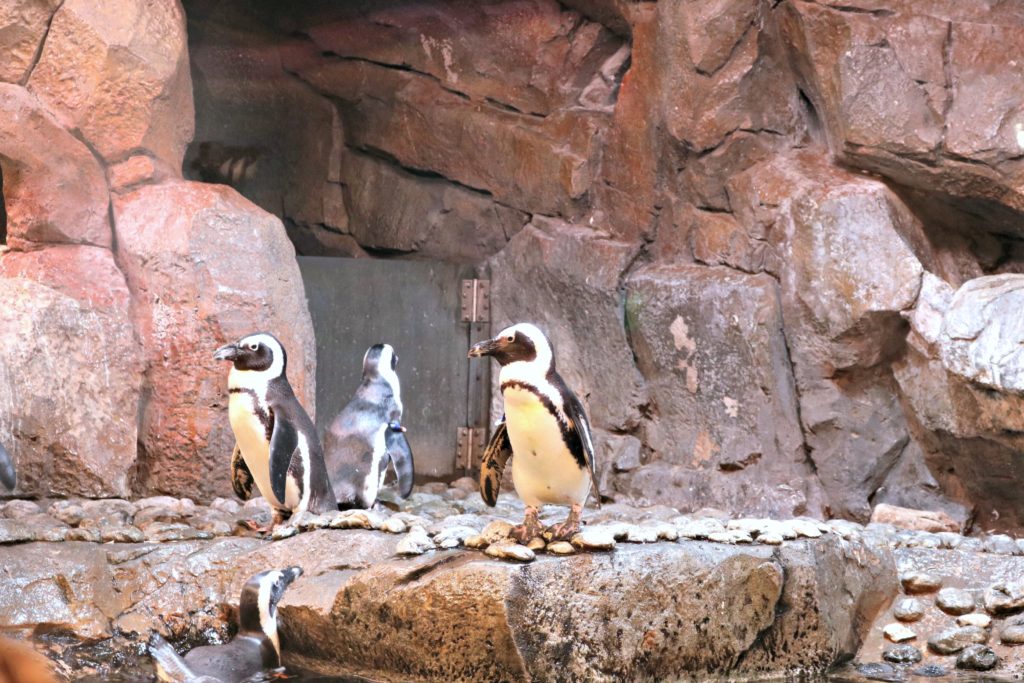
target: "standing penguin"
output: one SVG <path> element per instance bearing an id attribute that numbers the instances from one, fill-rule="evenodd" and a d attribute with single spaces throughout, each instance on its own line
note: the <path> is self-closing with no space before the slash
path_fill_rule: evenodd
<path id="1" fill-rule="evenodd" d="M 414 477 L 413 457 L 401 425 L 403 408 L 397 371 L 398 357 L 389 344 L 375 344 L 364 354 L 362 381 L 353 398 L 331 423 L 324 440 L 327 467 L 334 487 L 334 493 L 340 508 L 355 507 L 367 509 L 374 504 L 390 463 L 396 473 L 401 497 L 406 499 L 411 491 Z"/>
<path id="2" fill-rule="evenodd" d="M 300 567 L 293 567 L 283 570 L 268 570 L 251 577 L 242 588 L 239 605 L 239 629 L 234 639 L 223 645 L 197 647 L 181 657 L 169 643 L 156 633 L 149 641 L 149 651 L 157 666 L 158 679 L 165 682 L 236 683 L 261 673 L 281 666 L 280 647 L 277 626 L 277 606 L 287 587 L 303 573 Z"/>
<path id="3" fill-rule="evenodd" d="M 512 472 L 515 489 L 526 505 L 525 522 L 513 528 L 511 535 L 523 544 L 545 532 L 537 516 L 542 504 L 571 505 L 571 511 L 566 521 L 549 529 L 554 540 L 567 540 L 579 530 L 582 508 L 592 488 L 596 499 L 600 500 L 594 466 L 594 451 L 589 422 L 582 404 L 556 371 L 553 348 L 541 330 L 532 324 L 521 323 L 502 330 L 495 338 L 477 343 L 469 351 L 469 357 L 493 356 L 501 366 L 499 377 L 506 415 L 496 428 L 484 455 L 481 472 L 481 494 L 488 505 L 495 506 L 502 474 L 507 461 L 514 453 Z"/>
<path id="4" fill-rule="evenodd" d="M 0 482 L 8 489 L 13 490 L 16 485 L 16 470 L 13 460 L 2 444 L 0 444 Z"/>
<path id="5" fill-rule="evenodd" d="M 233 365 L 229 375 L 229 418 L 237 443 L 237 455 L 232 456 L 232 481 L 238 494 L 251 490 L 252 480 L 274 510 L 272 529 L 289 515 L 298 516 L 305 512 L 321 513 L 337 509 L 318 436 L 312 421 L 295 396 L 286 376 L 286 353 L 280 342 L 268 333 L 255 333 L 215 351 L 214 359 L 231 361 Z M 240 482 L 249 482 L 248 489 L 240 488 Z"/>

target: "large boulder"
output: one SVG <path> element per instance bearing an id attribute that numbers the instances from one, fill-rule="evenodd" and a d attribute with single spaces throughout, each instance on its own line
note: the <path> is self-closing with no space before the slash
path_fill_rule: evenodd
<path id="1" fill-rule="evenodd" d="M 56 114 L 81 133 L 85 140 L 108 162 L 117 162 L 142 148 L 172 169 L 180 169 L 184 148 L 192 136 L 194 117 L 184 13 L 178 0 L 156 0 L 144 4 L 128 0 L 65 0 L 53 18 L 39 59 L 27 84 Z"/>
<path id="2" fill-rule="evenodd" d="M 34 496 L 79 495 L 98 497 L 129 495 L 137 450 L 137 421 L 142 375 L 141 357 L 128 310 L 127 289 L 109 251 L 88 247 L 51 248 L 30 256 L 6 252 L 0 262 L 0 340 L 0 436 L 18 464 L 18 493 Z"/>
<path id="3" fill-rule="evenodd" d="M 632 491 L 640 501 L 698 508 L 709 506 L 749 515 L 791 516 L 808 513 L 821 514 L 820 488 L 806 453 L 798 415 L 798 402 L 783 330 L 781 308 L 776 281 L 767 275 L 747 275 L 731 269 L 684 265 L 657 265 L 637 270 L 627 281 L 626 322 L 638 366 L 647 383 L 650 401 L 644 422 L 644 442 L 662 467 L 655 468 L 662 483 L 656 487 L 644 474 L 635 472 Z"/>
<path id="4" fill-rule="evenodd" d="M 595 426 L 610 429 L 624 429 L 638 424 L 643 381 L 634 364 L 623 323 L 619 286 L 623 274 L 637 255 L 638 245 L 604 239 L 587 229 L 572 226 L 560 221 L 535 217 L 534 221 L 520 232 L 490 261 L 492 329 L 496 332 L 509 324 L 532 321 L 544 330 L 554 346 L 558 371 L 589 409 L 589 415 Z M 495 413 L 500 416 L 500 392 L 495 388 Z"/>
<path id="5" fill-rule="evenodd" d="M 228 187 L 178 181 L 143 187 L 115 199 L 114 207 L 119 261 L 125 271 L 132 294 L 133 312 L 146 359 L 145 395 L 140 433 L 140 488 L 146 492 L 175 494 L 204 499 L 230 493 L 228 462 L 234 442 L 225 409 L 228 365 L 213 360 L 212 353 L 221 344 L 255 331 L 270 331 L 282 341 L 288 353 L 288 377 L 301 403 L 313 414 L 315 389 L 315 350 L 312 326 L 293 248 L 279 220 L 256 207 Z"/>
<path id="6" fill-rule="evenodd" d="M 78 243 L 110 247 L 112 236 L 109 220 L 109 201 L 106 181 L 100 166 L 87 147 L 63 128 L 32 94 L 18 85 L 0 84 L 0 162 L 8 246 L 21 249 L 42 243 Z"/>
<path id="7" fill-rule="evenodd" d="M 40 46 L 47 32 L 51 18 L 61 3 L 60 0 L 11 0 L 0 5 L 0 53 L 5 56 L 0 68 L 0 82 L 23 83 L 35 64 Z"/>

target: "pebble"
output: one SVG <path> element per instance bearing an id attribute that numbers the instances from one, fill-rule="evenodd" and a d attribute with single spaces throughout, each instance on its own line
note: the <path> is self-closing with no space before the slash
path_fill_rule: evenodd
<path id="1" fill-rule="evenodd" d="M 433 541 L 422 526 L 413 526 L 405 536 L 400 540 L 396 546 L 396 553 L 402 555 L 420 555 L 435 547 Z"/>
<path id="2" fill-rule="evenodd" d="M 897 601 L 894 610 L 894 617 L 899 620 L 905 622 L 912 622 L 920 620 L 923 616 L 925 612 L 925 606 L 920 600 L 913 598 L 902 598 Z"/>
<path id="3" fill-rule="evenodd" d="M 948 674 L 948 670 L 943 666 L 936 664 L 925 664 L 910 671 L 912 675 L 923 677 L 943 677 Z"/>
<path id="4" fill-rule="evenodd" d="M 574 554 L 576 550 L 571 543 L 564 541 L 557 541 L 546 546 L 546 550 L 548 553 L 558 555 L 569 555 Z"/>
<path id="5" fill-rule="evenodd" d="M 508 539 L 513 526 L 512 524 L 504 520 L 494 520 L 485 526 L 478 536 L 483 544 L 482 546 L 473 546 L 476 547 L 485 547 L 490 544 L 499 542 Z"/>
<path id="6" fill-rule="evenodd" d="M 571 540 L 571 544 L 578 549 L 587 550 L 610 550 L 615 547 L 616 542 L 613 534 L 599 527 L 592 527 L 584 530 L 574 535 Z"/>
<path id="7" fill-rule="evenodd" d="M 931 574 L 920 572 L 908 572 L 900 576 L 900 582 L 906 592 L 912 594 L 916 594 L 933 592 L 941 588 L 942 582 L 940 578 Z"/>
<path id="8" fill-rule="evenodd" d="M 849 520 L 835 519 L 828 522 L 832 532 L 838 535 L 845 540 L 850 540 L 861 534 L 864 530 L 863 526 Z"/>
<path id="9" fill-rule="evenodd" d="M 1007 555 L 1015 555 L 1020 553 L 1015 540 L 1008 535 L 1000 534 L 994 534 L 984 540 L 982 546 L 982 551 L 994 554 Z"/>
<path id="10" fill-rule="evenodd" d="M 977 626 L 983 628 L 990 628 L 992 620 L 990 616 L 986 614 L 977 612 L 973 612 L 962 615 L 957 618 L 957 624 L 961 626 Z"/>
<path id="11" fill-rule="evenodd" d="M 725 530 L 712 533 L 708 535 L 708 540 L 719 543 L 734 544 L 748 544 L 754 542 L 749 533 L 739 530 Z"/>
<path id="12" fill-rule="evenodd" d="M 784 522 L 799 536 L 809 538 L 817 538 L 822 535 L 822 531 L 818 523 L 813 521 L 801 519 L 794 519 Z"/>
<path id="13" fill-rule="evenodd" d="M 529 549 L 535 552 L 542 550 L 546 547 L 546 542 L 543 538 L 539 537 L 535 537 L 529 541 L 526 545 Z"/>
<path id="14" fill-rule="evenodd" d="M 139 528 L 132 526 L 111 526 L 103 529 L 100 533 L 100 540 L 105 543 L 140 543 L 146 540 L 145 534 Z"/>
<path id="15" fill-rule="evenodd" d="M 785 540 L 783 536 L 775 533 L 765 533 L 759 535 L 756 540 L 760 544 L 777 546 L 782 545 Z"/>
<path id="16" fill-rule="evenodd" d="M 1000 634 L 1000 641 L 1005 644 L 1017 645 L 1018 644 L 1024 644 L 1024 618 L 1020 617 L 1016 617 L 1008 620 Z"/>
<path id="17" fill-rule="evenodd" d="M 929 649 L 939 654 L 954 654 L 973 644 L 985 644 L 988 639 L 988 632 L 976 626 L 968 626 L 949 629 L 938 634 L 929 639 L 928 644 Z"/>
<path id="18" fill-rule="evenodd" d="M 144 498 L 135 501 L 135 505 L 138 510 L 142 510 L 151 507 L 167 507 L 176 508 L 180 500 L 170 496 L 152 496 Z"/>
<path id="19" fill-rule="evenodd" d="M 1000 615 L 1011 614 L 1024 608 L 1024 582 L 1002 582 L 994 584 L 987 589 L 984 594 L 984 605 L 986 610 L 993 615 Z"/>
<path id="20" fill-rule="evenodd" d="M 970 592 L 966 590 L 950 587 L 940 589 L 936 597 L 936 603 L 939 608 L 948 614 L 953 615 L 961 615 L 966 614 L 974 610 L 975 604 L 974 596 Z"/>
<path id="21" fill-rule="evenodd" d="M 296 535 L 299 533 L 299 527 L 293 524 L 282 524 L 275 527 L 272 531 L 270 536 L 272 540 L 276 541 L 286 539 Z"/>
<path id="22" fill-rule="evenodd" d="M 999 659 L 995 652 L 989 647 L 984 645 L 977 644 L 966 647 L 959 655 L 956 661 L 956 668 L 977 671 L 988 671 L 994 668 L 998 663 Z"/>
<path id="23" fill-rule="evenodd" d="M 68 541 L 97 542 L 97 543 L 101 541 L 100 533 L 98 529 L 88 529 L 74 528 L 67 531 L 65 538 Z"/>
<path id="24" fill-rule="evenodd" d="M 48 512 L 50 516 L 70 526 L 77 526 L 85 516 L 85 510 L 81 505 L 71 501 L 58 501 L 50 505 Z"/>
<path id="25" fill-rule="evenodd" d="M 898 664 L 910 664 L 919 662 L 922 658 L 922 653 L 917 647 L 907 644 L 903 644 L 890 647 L 883 653 L 883 657 L 886 661 Z"/>
<path id="26" fill-rule="evenodd" d="M 896 683 L 904 680 L 901 672 L 889 663 L 866 663 L 857 665 L 856 669 L 859 674 L 868 680 L 877 681 L 881 681 L 887 683 Z"/>
<path id="27" fill-rule="evenodd" d="M 691 539 L 707 539 L 711 533 L 725 532 L 725 527 L 718 519 L 708 518 L 703 519 L 687 519 L 681 524 L 677 524 L 677 528 L 679 536 Z"/>
<path id="28" fill-rule="evenodd" d="M 398 534 L 405 533 L 409 526 L 401 519 L 397 516 L 391 516 L 384 521 L 381 526 L 381 530 L 393 534 Z"/>
<path id="29" fill-rule="evenodd" d="M 4 518 L 13 519 L 20 519 L 27 516 L 39 514 L 43 512 L 42 508 L 35 502 L 27 500 L 12 500 L 2 506 L 2 511 L 0 513 Z"/>
<path id="30" fill-rule="evenodd" d="M 210 505 L 211 508 L 232 515 L 237 514 L 241 508 L 241 506 L 237 501 L 230 499 L 219 497 L 214 499 Z"/>
<path id="31" fill-rule="evenodd" d="M 450 487 L 454 489 L 458 489 L 472 493 L 478 492 L 479 489 L 477 480 L 471 477 L 462 477 L 451 482 Z"/>
<path id="32" fill-rule="evenodd" d="M 510 540 L 507 540 L 489 545 L 485 552 L 490 556 L 502 559 L 508 559 L 523 562 L 532 562 L 536 557 L 534 551 L 527 547 Z"/>
<path id="33" fill-rule="evenodd" d="M 477 529 L 468 526 L 460 525 L 456 525 L 442 530 L 434 536 L 434 543 L 436 547 L 443 549 L 451 549 L 461 546 L 468 538 L 477 534 Z"/>
<path id="34" fill-rule="evenodd" d="M 659 540 L 658 530 L 652 527 L 633 525 L 627 525 L 626 532 L 623 540 L 632 543 L 653 543 Z"/>
<path id="35" fill-rule="evenodd" d="M 884 636 L 889 640 L 895 643 L 899 643 L 915 639 L 917 635 L 914 631 L 903 624 L 895 622 L 889 624 L 884 627 L 883 632 Z"/>

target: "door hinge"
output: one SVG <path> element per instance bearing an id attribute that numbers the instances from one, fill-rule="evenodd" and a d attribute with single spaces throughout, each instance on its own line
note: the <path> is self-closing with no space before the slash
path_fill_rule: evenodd
<path id="1" fill-rule="evenodd" d="M 473 279 L 462 281 L 461 292 L 461 322 L 489 322 L 490 316 L 490 305 L 489 290 L 490 282 L 486 280 Z"/>
<path id="2" fill-rule="evenodd" d="M 457 448 L 457 466 L 461 466 L 465 471 L 469 472 L 477 467 L 481 459 L 486 446 L 486 434 L 484 428 L 463 427 L 458 429 Z"/>

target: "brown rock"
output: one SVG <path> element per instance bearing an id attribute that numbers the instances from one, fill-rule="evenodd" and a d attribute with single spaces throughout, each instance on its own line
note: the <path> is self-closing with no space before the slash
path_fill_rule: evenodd
<path id="1" fill-rule="evenodd" d="M 107 162 L 118 161 L 140 148 L 148 151 L 172 168 L 180 168 L 185 146 L 192 136 L 194 119 L 184 14 L 178 0 L 159 0 L 142 5 L 124 0 L 97 3 L 92 0 L 65 0 L 53 18 L 39 59 L 27 86 L 82 135 Z"/>
<path id="2" fill-rule="evenodd" d="M 474 104 L 440 87 L 436 81 L 412 72 L 390 69 L 359 61 L 337 61 L 298 68 L 300 75 L 319 91 L 341 100 L 347 141 L 360 149 L 383 151 L 407 168 L 434 172 L 469 187 L 489 192 L 498 200 L 525 211 L 569 216 L 578 213 L 577 202 L 589 190 L 593 174 L 591 163 L 600 116 L 577 110 L 560 111 L 543 118 L 527 117 L 492 106 Z"/>
<path id="3" fill-rule="evenodd" d="M 332 7 L 295 21 L 321 51 L 429 74 L 449 89 L 464 94 L 477 102 L 493 102 L 524 113 L 546 115 L 557 109 L 577 105 L 586 88 L 597 76 L 598 68 L 621 47 L 621 40 L 597 23 L 591 22 L 551 0 L 529 0 L 515 4 L 459 2 L 417 7 L 380 5 L 370 1 Z"/>
<path id="4" fill-rule="evenodd" d="M 145 378 L 146 401 L 143 407 L 139 441 L 142 455 L 140 485 L 143 492 L 185 495 L 201 500 L 230 494 L 228 463 L 234 440 L 225 411 L 227 366 L 212 359 L 212 352 L 222 343 L 262 329 L 279 337 L 288 353 L 288 377 L 301 403 L 313 414 L 315 360 L 312 328 L 294 252 L 279 220 L 250 204 L 228 187 L 185 182 L 172 182 L 142 187 L 115 200 L 119 260 L 126 273 L 133 300 L 133 311 L 148 365 Z"/>
<path id="5" fill-rule="evenodd" d="M 132 189 L 136 186 L 144 183 L 161 181 L 167 178 L 169 174 L 155 164 L 153 159 L 145 155 L 135 155 L 122 162 L 110 166 L 107 170 L 108 183 L 112 191 L 124 191 Z"/>
<path id="6" fill-rule="evenodd" d="M 107 251 L 83 246 L 44 250 L 38 258 L 8 252 L 0 262 L 0 271 L 24 269 L 25 278 L 0 277 L 0 349 L 0 419 L 13 439 L 5 442 L 18 467 L 18 493 L 36 496 L 68 495 L 127 496 L 137 451 L 137 416 L 142 368 L 137 343 L 128 313 L 123 279 Z M 51 277 L 60 285 L 47 286 Z"/>
<path id="7" fill-rule="evenodd" d="M 109 202 L 106 184 L 101 169 L 87 147 L 62 128 L 33 95 L 20 86 L 0 84 L 0 155 L 3 159 L 3 184 L 4 206 L 7 216 L 7 245 L 20 249 L 30 247 L 34 243 L 79 243 L 110 247 L 111 231 L 108 219 Z"/>
<path id="8" fill-rule="evenodd" d="M 478 262 L 495 254 L 528 222 L 528 215 L 493 201 L 490 197 L 440 179 L 417 177 L 388 162 L 350 151 L 343 156 L 342 179 L 348 190 L 347 195 L 351 234 L 363 247 L 394 251 L 413 252 L 447 261 Z"/>
<path id="9" fill-rule="evenodd" d="M 559 372 L 588 408 L 588 413 L 595 426 L 605 428 L 634 426 L 639 418 L 641 378 L 634 365 L 619 310 L 619 281 L 637 253 L 635 245 L 600 238 L 589 230 L 568 225 L 560 221 L 538 217 L 511 240 L 508 246 L 490 261 L 492 276 L 492 328 L 496 331 L 516 322 L 533 322 L 543 329 L 554 346 Z M 500 392 L 494 391 L 495 402 L 500 401 Z"/>
<path id="10" fill-rule="evenodd" d="M 880 504 L 873 507 L 870 522 L 890 524 L 897 527 L 922 531 L 933 532 L 951 531 L 960 533 L 961 529 L 960 524 L 943 512 L 939 511 L 916 510 L 885 504 Z"/>
<path id="11" fill-rule="evenodd" d="M 0 64 L 0 82 L 23 83 L 27 77 L 35 63 L 39 49 L 47 31 L 51 17 L 60 4 L 60 0 L 12 0 L 0 6 L 0 52 L 4 56 L 3 64 Z"/>
<path id="12" fill-rule="evenodd" d="M 685 265 L 643 267 L 627 280 L 626 319 L 638 367 L 646 378 L 651 400 L 650 418 L 644 422 L 644 441 L 656 459 L 681 471 L 650 491 L 633 490 L 646 503 L 678 504 L 683 499 L 689 509 L 716 505 L 744 515 L 790 516 L 808 513 L 819 514 L 817 483 L 806 459 L 797 412 L 797 398 L 790 373 L 776 282 L 766 275 L 749 276 L 729 269 Z M 677 480 L 684 485 L 685 494 L 673 487 Z"/>

